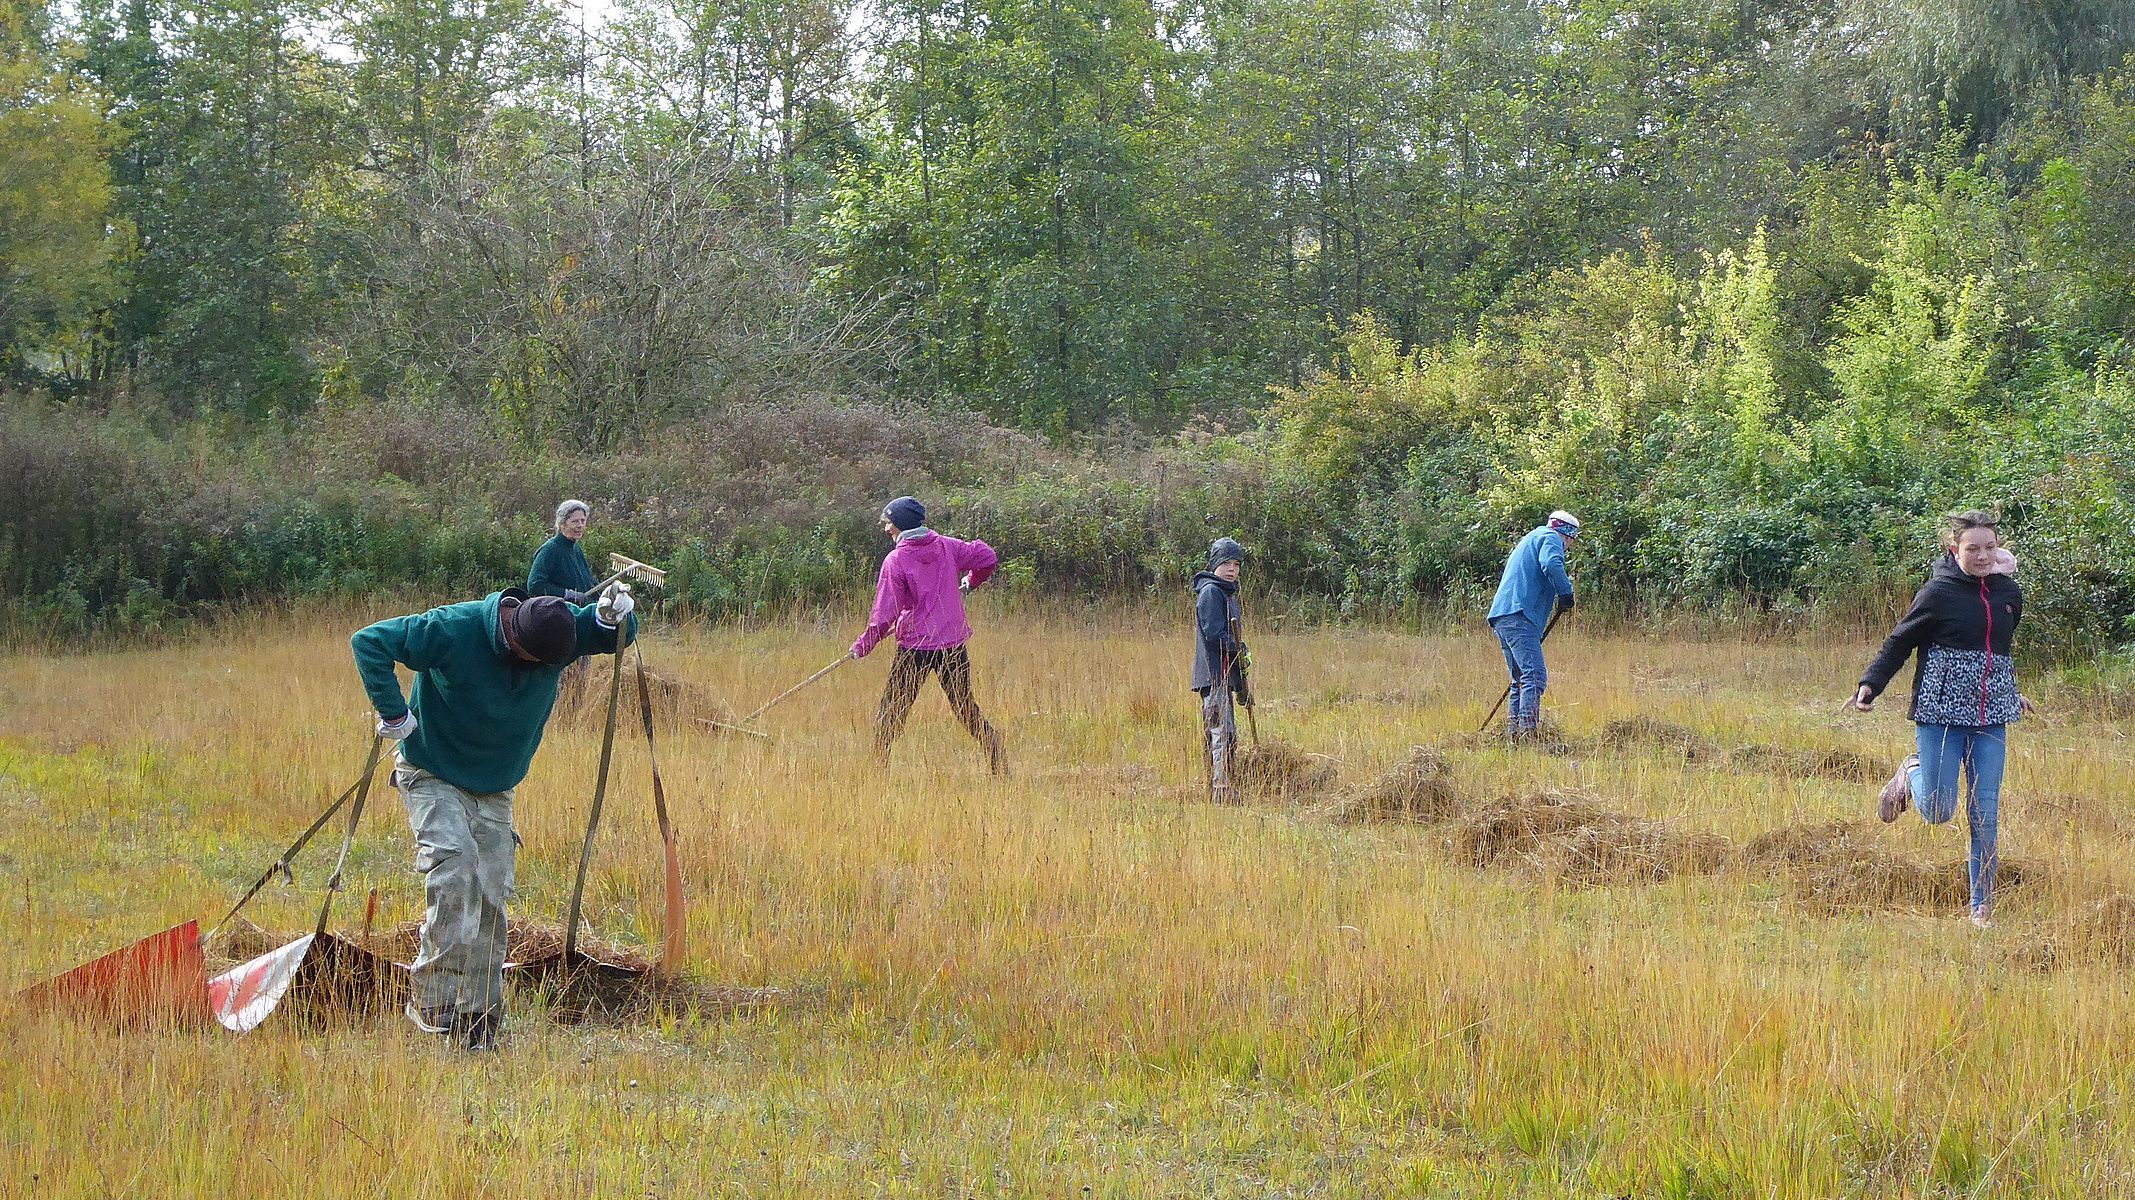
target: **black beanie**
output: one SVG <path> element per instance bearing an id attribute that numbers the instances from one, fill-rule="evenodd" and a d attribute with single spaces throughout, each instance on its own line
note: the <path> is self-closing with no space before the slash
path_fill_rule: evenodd
<path id="1" fill-rule="evenodd" d="M 1224 537 L 1216 540 L 1211 546 L 1208 557 L 1208 569 L 1212 570 L 1228 561 L 1242 561 L 1245 553 L 1243 546 L 1232 538 Z"/>
<path id="2" fill-rule="evenodd" d="M 926 512 L 924 505 L 914 497 L 904 496 L 893 500 L 883 509 L 882 518 L 901 531 L 909 531 L 925 524 Z"/>
<path id="3" fill-rule="evenodd" d="M 558 666 L 568 663 L 577 655 L 577 620 L 569 605 L 561 597 L 541 596 L 522 601 L 518 606 L 513 617 L 513 631 L 521 649 L 544 664 Z"/>

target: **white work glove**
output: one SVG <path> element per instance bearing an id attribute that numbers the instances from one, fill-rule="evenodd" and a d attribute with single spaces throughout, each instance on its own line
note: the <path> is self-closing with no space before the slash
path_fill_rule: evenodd
<path id="1" fill-rule="evenodd" d="M 613 584 L 602 593 L 596 609 L 596 621 L 605 628 L 614 629 L 634 610 L 634 602 L 627 584 L 618 582 Z"/>
<path id="2" fill-rule="evenodd" d="M 411 709 L 396 721 L 389 721 L 381 717 L 375 730 L 380 736 L 397 741 L 403 741 L 413 733 L 417 726 L 417 718 Z"/>
<path id="3" fill-rule="evenodd" d="M 971 592 L 973 586 L 970 574 L 966 573 L 960 576 L 959 585 L 960 593 L 967 595 Z"/>

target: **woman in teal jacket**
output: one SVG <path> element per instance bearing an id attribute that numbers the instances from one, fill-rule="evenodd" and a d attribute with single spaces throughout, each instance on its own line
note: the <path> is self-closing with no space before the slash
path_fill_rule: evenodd
<path id="1" fill-rule="evenodd" d="M 584 555 L 580 542 L 588 526 L 589 506 L 583 501 L 568 498 L 556 508 L 554 519 L 555 534 L 536 552 L 524 587 L 531 596 L 558 596 L 573 604 L 591 603 L 590 593 L 597 581 Z"/>

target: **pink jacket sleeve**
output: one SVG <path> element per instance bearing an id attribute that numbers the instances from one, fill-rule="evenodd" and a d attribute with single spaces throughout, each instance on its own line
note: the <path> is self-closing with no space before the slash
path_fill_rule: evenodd
<path id="1" fill-rule="evenodd" d="M 906 607 L 902 594 L 901 582 L 902 576 L 890 559 L 886 559 L 879 573 L 877 596 L 870 615 L 869 624 L 852 646 L 852 652 L 855 657 L 866 657 L 892 629 Z"/>
<path id="2" fill-rule="evenodd" d="M 960 544 L 957 554 L 957 566 L 960 573 L 968 573 L 972 588 L 980 586 L 992 575 L 998 563 L 998 556 L 987 544 L 979 540 L 972 540 Z"/>

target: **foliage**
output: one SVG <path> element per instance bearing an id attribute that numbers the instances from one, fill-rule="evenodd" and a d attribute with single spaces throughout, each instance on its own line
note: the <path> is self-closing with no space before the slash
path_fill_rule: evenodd
<path id="1" fill-rule="evenodd" d="M 1169 588 L 1217 532 L 1247 536 L 1266 586 L 1335 613 L 1465 608 L 1490 589 L 1506 543 L 1555 506 L 1587 518 L 1576 571 L 1591 603 L 1623 610 L 1883 614 L 1921 575 L 1943 510 L 2000 504 L 2025 555 L 2042 637 L 2067 651 L 2126 639 L 2127 573 L 2112 549 L 2130 488 L 2111 441 L 2134 362 L 2128 177 L 2135 160 L 2135 30 L 2108 0 L 1802 0 L 1762 6 L 1685 1 L 1239 0 L 1184 8 L 1138 0 L 627 0 L 601 21 L 537 0 L 422 7 L 399 0 L 96 0 L 62 8 L 12 0 L 0 76 L 0 357 L 14 382 L 78 412 L 22 403 L 9 454 L 100 477 L 19 499 L 52 536 L 8 551 L 7 603 L 51 608 L 79 627 L 255 597 L 504 579 L 560 491 L 602 500 L 607 535 L 685 562 L 685 604 L 747 614 L 855 584 L 879 549 L 866 517 L 890 493 L 923 490 L 1003 547 L 1033 588 L 1091 593 Z"/>
<path id="2" fill-rule="evenodd" d="M 118 298 L 117 263 L 128 247 L 127 229 L 114 215 L 111 177 L 105 154 L 110 135 L 101 101 L 75 66 L 52 42 L 43 0 L 0 0 L 0 232 L 0 377 L 19 381 L 49 379 L 64 388 L 73 384 L 93 342 L 100 314 Z"/>

